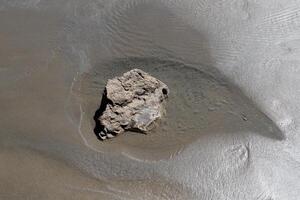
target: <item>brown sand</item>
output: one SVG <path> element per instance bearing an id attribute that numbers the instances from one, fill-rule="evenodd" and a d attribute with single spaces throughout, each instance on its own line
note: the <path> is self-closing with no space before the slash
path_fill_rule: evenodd
<path id="1" fill-rule="evenodd" d="M 21 199 L 152 199 L 228 199 L 232 200 L 249 199 L 278 199 L 299 200 L 299 141 L 297 133 L 298 100 L 299 74 L 298 66 L 299 46 L 286 43 L 279 51 L 277 46 L 279 39 L 287 36 L 286 30 L 293 31 L 300 19 L 295 13 L 300 5 L 287 3 L 290 7 L 283 11 L 291 15 L 281 15 L 277 7 L 268 6 L 268 0 L 261 4 L 262 8 L 242 6 L 238 3 L 226 4 L 200 2 L 197 6 L 186 0 L 189 9 L 201 9 L 190 13 L 183 4 L 170 1 L 147 3 L 143 1 L 85 1 L 5 0 L 0 3 L 0 199 L 10 200 Z M 157 77 L 168 85 L 171 91 L 167 111 L 167 116 L 159 128 L 147 135 L 127 133 L 110 141 L 100 142 L 93 133 L 94 124 L 93 116 L 100 103 L 101 94 L 107 79 L 134 68 L 139 68 Z M 248 20 L 246 13 L 253 11 L 254 18 L 264 23 Z M 267 60 L 282 55 L 281 61 Z M 198 19 L 186 22 L 190 14 Z M 242 91 L 231 83 L 236 83 L 245 90 Z M 279 5 L 277 0 L 271 5 Z M 201 24 L 197 28 L 193 23 Z M 228 78 L 216 69 L 220 69 Z M 257 63 L 262 56 L 264 60 Z M 279 20 L 280 16 L 287 20 Z M 199 21 L 198 16 L 205 21 Z M 261 111 L 267 111 L 268 116 Z"/>

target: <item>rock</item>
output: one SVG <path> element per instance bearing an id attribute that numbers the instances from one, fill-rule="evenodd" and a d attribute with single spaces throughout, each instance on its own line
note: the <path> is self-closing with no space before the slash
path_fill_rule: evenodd
<path id="1" fill-rule="evenodd" d="M 102 108 L 100 116 L 98 119 L 102 127 L 98 134 L 100 139 L 105 140 L 103 139 L 111 138 L 128 130 L 146 133 L 155 127 L 158 121 L 162 118 L 165 113 L 165 103 L 168 96 L 169 90 L 166 84 L 151 76 L 147 73 L 139 69 L 133 69 L 123 74 L 122 76 L 113 78 L 108 80 L 103 96 L 100 109 Z"/>

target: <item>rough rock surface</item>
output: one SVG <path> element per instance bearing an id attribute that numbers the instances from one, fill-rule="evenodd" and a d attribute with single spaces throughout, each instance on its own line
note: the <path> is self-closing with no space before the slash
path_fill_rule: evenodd
<path id="1" fill-rule="evenodd" d="M 102 140 L 113 137 L 124 132 L 126 130 L 138 131 L 139 132 L 146 133 L 155 127 L 157 121 L 162 118 L 165 112 L 165 103 L 168 96 L 169 90 L 166 84 L 151 76 L 147 73 L 139 69 L 133 69 L 123 74 L 122 76 L 113 78 L 108 80 L 103 96 L 101 105 L 104 108 L 99 118 L 102 127 L 98 137 Z"/>

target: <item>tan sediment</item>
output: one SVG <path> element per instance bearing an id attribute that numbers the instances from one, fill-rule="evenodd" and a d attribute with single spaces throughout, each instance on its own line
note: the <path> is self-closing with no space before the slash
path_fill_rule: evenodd
<path id="1" fill-rule="evenodd" d="M 141 199 L 237 199 L 267 199 L 298 200 L 299 196 L 299 92 L 299 2 L 290 0 L 255 1 L 120 1 L 100 1 L 92 0 L 82 1 L 10 0 L 0 2 L 0 199 Z M 99 142 L 93 132 L 94 124 L 93 116 L 99 105 L 100 97 L 107 79 L 142 65 L 145 70 L 166 83 L 172 92 L 167 116 L 153 134 L 143 135 L 128 133 L 105 143 Z"/>

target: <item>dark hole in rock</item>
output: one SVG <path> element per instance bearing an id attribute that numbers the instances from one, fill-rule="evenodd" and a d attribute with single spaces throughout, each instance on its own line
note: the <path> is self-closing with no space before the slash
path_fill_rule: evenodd
<path id="1" fill-rule="evenodd" d="M 168 94 L 168 90 L 165 88 L 163 88 L 162 91 L 163 94 L 166 95 Z"/>

